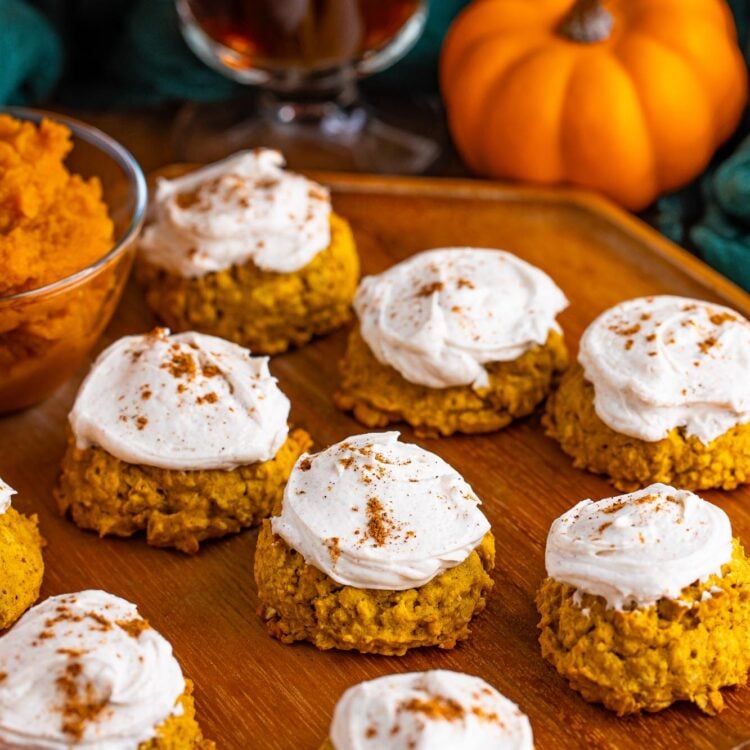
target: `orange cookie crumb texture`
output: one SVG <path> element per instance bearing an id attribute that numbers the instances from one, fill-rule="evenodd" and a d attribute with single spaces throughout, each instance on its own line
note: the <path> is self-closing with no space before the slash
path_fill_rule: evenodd
<path id="1" fill-rule="evenodd" d="M 451 649 L 470 636 L 469 625 L 473 617 L 485 609 L 487 596 L 493 585 L 490 573 L 494 567 L 495 553 L 494 538 L 490 532 L 462 563 L 440 574 L 421 587 L 398 591 L 363 589 L 339 584 L 314 566 L 306 564 L 304 558 L 273 533 L 269 521 L 264 521 L 258 539 L 255 561 L 255 576 L 261 605 L 259 611 L 270 635 L 285 643 L 307 640 L 323 651 L 331 648 L 389 655 L 403 655 L 411 648 L 429 646 Z"/>
<path id="2" fill-rule="evenodd" d="M 678 701 L 690 701 L 707 714 L 715 714 L 725 708 L 721 688 L 746 684 L 750 658 L 750 564 L 739 542 L 735 539 L 732 560 L 722 567 L 722 573 L 694 583 L 682 591 L 679 600 L 663 598 L 651 607 L 620 610 L 608 608 L 605 598 L 578 591 L 572 586 L 547 578 L 537 593 L 536 602 L 541 618 L 539 624 L 542 654 L 586 701 L 599 702 L 619 715 L 659 711 Z"/>
<path id="3" fill-rule="evenodd" d="M 44 567 L 42 553 L 43 540 L 38 530 L 38 520 L 36 515 L 26 516 L 18 512 L 13 508 L 9 508 L 4 513 L 0 513 L 0 630 L 8 628 L 37 600 L 42 582 Z"/>
<path id="4" fill-rule="evenodd" d="M 616 487 L 625 491 L 634 490 L 654 482 L 660 482 L 691 490 L 718 488 L 730 490 L 750 480 L 750 423 L 736 426 L 706 445 L 678 428 L 673 428 L 663 440 L 648 442 L 617 432 L 602 422 L 594 408 L 594 386 L 585 379 L 583 368 L 576 363 L 563 377 L 559 388 L 549 399 L 543 421 L 547 434 L 559 442 L 563 451 L 572 457 L 574 466 L 608 476 Z"/>
<path id="5" fill-rule="evenodd" d="M 72 147 L 71 132 L 67 127 L 49 120 L 36 124 L 0 114 L 0 292 L 0 411 L 22 405 L 25 396 L 30 402 L 34 390 L 44 390 L 45 372 L 75 369 L 79 352 L 88 350 L 99 332 L 97 323 L 115 282 L 114 273 L 104 274 L 93 283 L 54 295 L 36 295 L 30 298 L 2 299 L 17 294 L 34 290 L 79 272 L 107 254 L 113 245 L 113 227 L 98 178 L 85 179 L 68 171 L 64 162 Z"/>
<path id="6" fill-rule="evenodd" d="M 158 728 L 156 737 L 139 745 L 138 750 L 217 750 L 214 742 L 204 738 L 196 717 L 195 701 L 193 695 L 193 682 L 186 678 L 185 692 L 177 699 L 182 708 L 182 713 L 170 717 Z"/>
<path id="7" fill-rule="evenodd" d="M 488 363 L 489 387 L 474 390 L 470 385 L 436 389 L 408 382 L 393 368 L 377 360 L 357 328 L 351 332 L 346 353 L 340 364 L 341 384 L 333 399 L 337 407 L 351 412 L 359 422 L 369 427 L 384 427 L 390 423 L 404 421 L 416 428 L 417 434 L 429 436 L 462 433 L 482 433 L 503 429 L 515 419 L 530 414 L 544 400 L 559 375 L 567 367 L 568 357 L 563 337 L 556 331 L 551 331 L 544 346 L 535 346 L 514 361 Z"/>
<path id="8" fill-rule="evenodd" d="M 276 455 L 268 461 L 239 467 L 230 471 L 220 469 L 179 471 L 124 462 L 98 447 L 79 449 L 71 435 L 62 466 L 62 472 L 56 494 L 60 511 L 69 514 L 79 527 L 97 532 L 102 536 L 110 535 L 128 537 L 145 529 L 148 544 L 161 547 L 173 547 L 188 554 L 197 552 L 201 541 L 224 536 L 258 524 L 280 500 L 288 477 L 297 458 L 311 447 L 312 442 L 306 431 L 293 429 Z"/>

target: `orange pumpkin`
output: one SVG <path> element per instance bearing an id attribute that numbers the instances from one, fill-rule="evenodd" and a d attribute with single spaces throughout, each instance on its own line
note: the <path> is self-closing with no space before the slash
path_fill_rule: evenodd
<path id="1" fill-rule="evenodd" d="M 746 100 L 747 71 L 737 44 L 732 15 L 723 0 L 476 0 L 463 11 L 448 33 L 441 57 L 441 83 L 454 142 L 468 165 L 479 174 L 544 183 L 570 183 L 599 190 L 633 211 L 647 206 L 660 193 L 688 183 L 706 166 L 717 146 L 735 130 Z"/>

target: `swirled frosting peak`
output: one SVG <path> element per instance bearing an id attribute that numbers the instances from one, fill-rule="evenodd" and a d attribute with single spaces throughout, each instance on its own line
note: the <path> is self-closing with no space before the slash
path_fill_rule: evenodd
<path id="1" fill-rule="evenodd" d="M 533 737 L 529 720 L 517 706 L 480 678 L 447 670 L 435 670 L 426 672 L 391 675 L 358 684 L 346 691 L 336 706 L 330 732 L 330 738 L 335 750 L 533 750 Z"/>
<path id="2" fill-rule="evenodd" d="M 16 492 L 0 478 L 0 515 L 6 512 L 10 506 L 12 497 Z"/>
<path id="3" fill-rule="evenodd" d="M 70 416 L 70 423 L 79 449 L 97 446 L 125 462 L 178 470 L 229 469 L 272 459 L 287 437 L 290 404 L 268 371 L 268 358 L 251 356 L 248 350 L 220 338 L 191 332 L 172 335 L 165 329 L 156 329 L 148 334 L 124 337 L 114 343 L 99 356 L 80 389 Z"/>
<path id="4" fill-rule="evenodd" d="M 355 435 L 315 455 L 303 455 L 295 465 L 285 490 L 281 515 L 271 519 L 272 529 L 311 564 L 341 584 L 366 589 L 403 590 L 424 585 L 438 574 L 463 562 L 489 530 L 489 524 L 479 508 L 480 501 L 471 488 L 453 468 L 437 456 L 413 444 L 401 443 L 397 432 Z"/>
<path id="5" fill-rule="evenodd" d="M 198 277 L 250 261 L 265 271 L 288 273 L 302 268 L 330 244 L 330 199 L 327 189 L 302 176 L 283 169 L 284 159 L 276 150 L 257 149 L 240 152 L 228 158 L 171 180 L 163 178 L 158 179 L 152 210 L 152 217 L 141 238 L 140 251 L 149 262 L 170 272 L 188 278 Z"/>
<path id="6" fill-rule="evenodd" d="M 353 302 L 360 321 L 361 335 L 379 362 L 395 368 L 407 381 L 435 388 L 458 386 L 486 387 L 489 383 L 485 363 L 515 360 L 534 346 L 544 344 L 551 330 L 559 330 L 555 317 L 568 305 L 564 294 L 544 272 L 508 252 L 474 248 L 442 248 L 419 253 L 375 276 L 364 277 Z"/>
<path id="7" fill-rule="evenodd" d="M 750 322 L 729 308 L 692 299 L 673 296 L 655 296 L 626 301 L 604 312 L 586 330 L 581 340 L 579 357 L 585 376 L 593 385 L 595 410 L 602 421 L 617 432 L 651 442 L 665 438 L 672 429 L 680 428 L 706 445 L 736 425 L 750 423 Z"/>
<path id="8" fill-rule="evenodd" d="M 0 747 L 12 750 L 66 750 L 77 747 L 105 750 L 132 750 L 157 736 L 157 728 L 172 715 L 179 715 L 181 708 L 177 701 L 185 689 L 185 680 L 168 642 L 141 618 L 135 605 L 103 591 L 91 590 L 52 597 L 29 610 L 0 641 Z"/>
<path id="9" fill-rule="evenodd" d="M 582 592 L 603 597 L 610 607 L 621 609 L 626 606 L 649 607 L 664 597 L 676 600 L 683 589 L 697 581 L 702 581 L 713 575 L 720 575 L 723 565 L 730 561 L 732 554 L 732 531 L 729 519 L 723 510 L 692 493 L 662 484 L 654 484 L 639 491 L 598 501 L 584 500 L 554 521 L 548 536 L 546 550 L 546 566 L 548 575 L 555 580 L 575 587 Z"/>

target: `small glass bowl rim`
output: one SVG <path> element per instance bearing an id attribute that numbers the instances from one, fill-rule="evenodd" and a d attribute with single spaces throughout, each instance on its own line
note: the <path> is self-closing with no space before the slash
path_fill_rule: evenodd
<path id="1" fill-rule="evenodd" d="M 130 190 L 135 192 L 135 209 L 129 225 L 121 238 L 105 255 L 86 267 L 70 275 L 36 288 L 5 296 L 0 296 L 0 304 L 52 295 L 87 279 L 120 255 L 130 246 L 140 230 L 144 222 L 148 197 L 146 180 L 142 170 L 134 156 L 119 142 L 99 129 L 76 119 L 45 110 L 12 106 L 0 106 L 0 115 L 6 114 L 21 120 L 31 121 L 39 124 L 44 118 L 58 122 L 68 127 L 76 138 L 83 140 L 102 151 L 116 162 L 126 174 Z"/>

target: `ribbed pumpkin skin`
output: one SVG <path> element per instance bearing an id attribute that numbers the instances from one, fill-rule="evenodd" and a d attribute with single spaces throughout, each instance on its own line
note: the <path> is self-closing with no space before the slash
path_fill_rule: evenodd
<path id="1" fill-rule="evenodd" d="M 631 210 L 643 209 L 661 193 L 684 185 L 703 170 L 717 147 L 734 131 L 747 98 L 747 71 L 737 43 L 733 19 L 723 0 L 605 0 L 602 4 L 615 20 L 609 38 L 589 43 L 573 41 L 558 31 L 574 7 L 574 0 L 475 0 L 457 19 L 446 38 L 441 57 L 441 85 L 455 144 L 470 169 L 482 175 L 543 183 L 568 183 L 598 190 Z"/>

